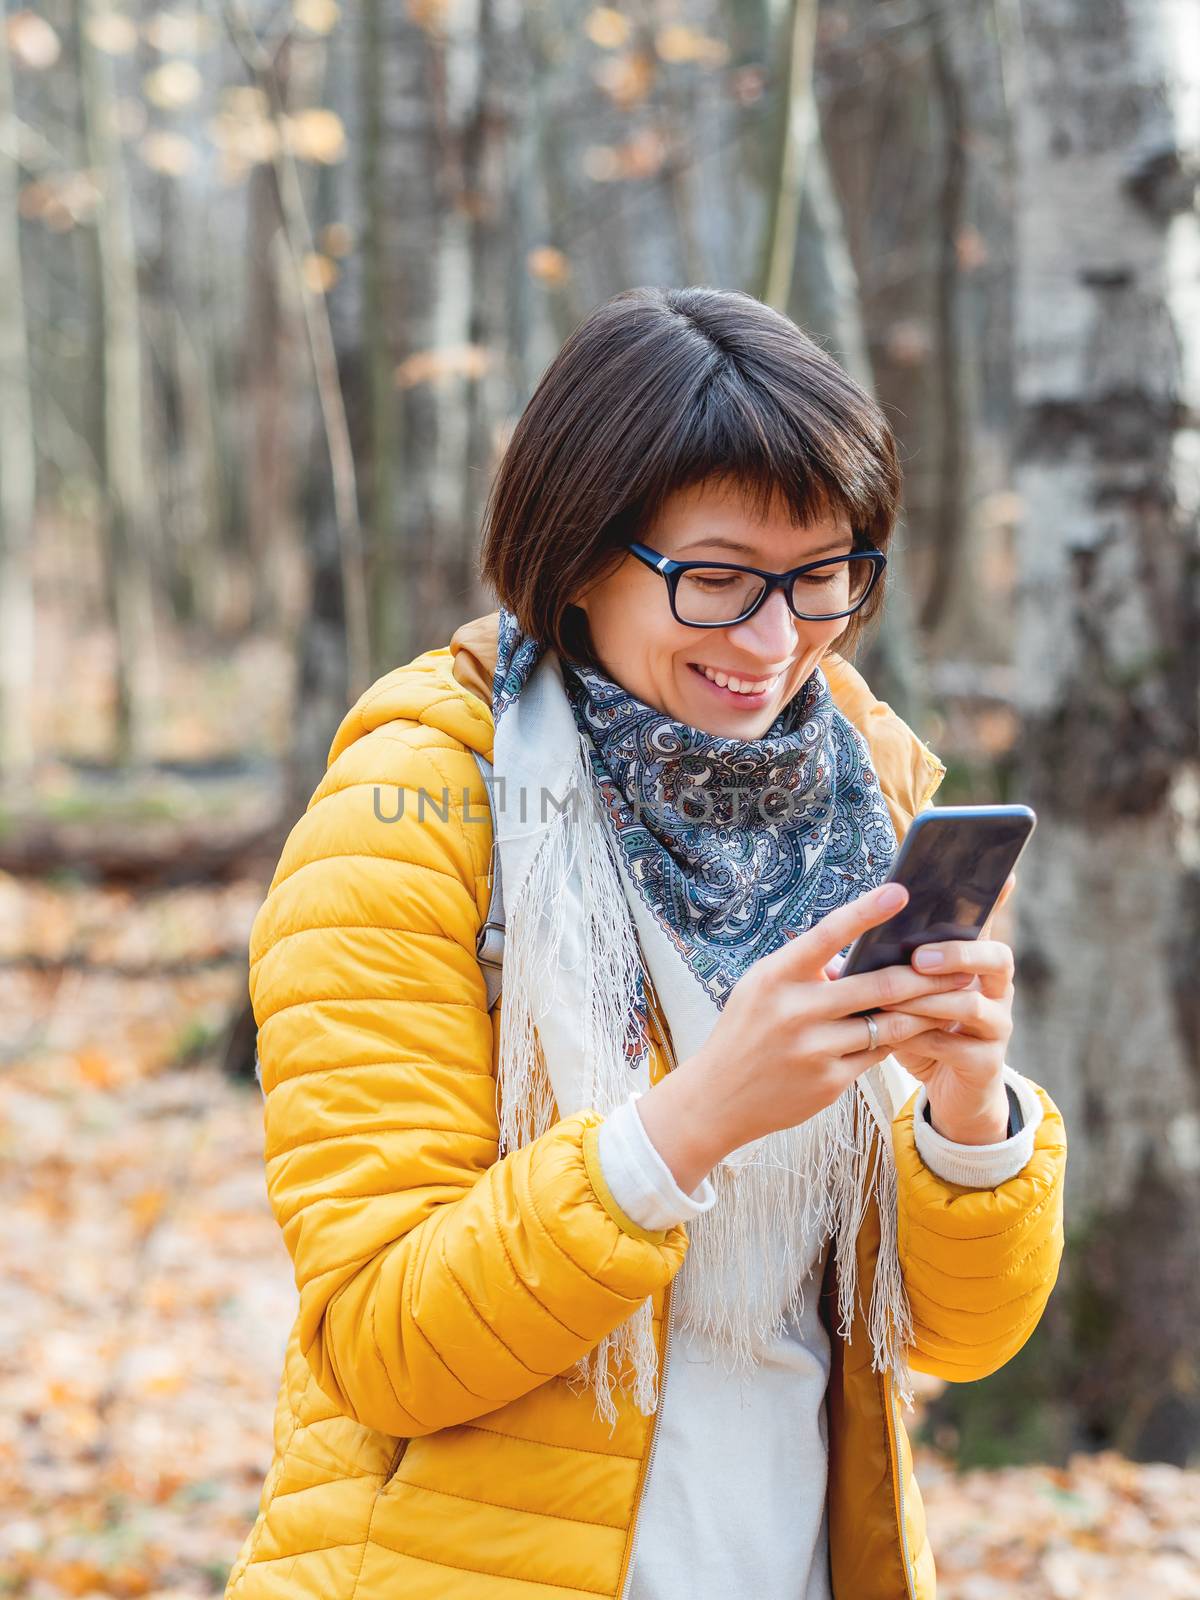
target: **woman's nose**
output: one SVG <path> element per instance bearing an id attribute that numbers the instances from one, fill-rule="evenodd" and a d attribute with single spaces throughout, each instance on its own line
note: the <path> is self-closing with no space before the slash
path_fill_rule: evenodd
<path id="1" fill-rule="evenodd" d="M 777 665 L 788 659 L 795 649 L 796 633 L 796 621 L 781 590 L 775 590 L 754 615 L 728 629 L 729 635 L 734 644 L 752 654 L 766 664 Z"/>

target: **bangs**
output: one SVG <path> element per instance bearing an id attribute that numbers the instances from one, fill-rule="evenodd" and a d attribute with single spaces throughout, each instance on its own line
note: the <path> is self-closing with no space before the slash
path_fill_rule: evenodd
<path id="1" fill-rule="evenodd" d="M 838 405 L 839 396 L 813 384 L 811 371 L 800 381 L 781 387 L 749 383 L 733 363 L 724 361 L 681 410 L 673 429 L 644 455 L 651 481 L 641 483 L 636 505 L 629 506 L 622 522 L 643 532 L 657 519 L 670 495 L 708 481 L 726 481 L 740 489 L 761 520 L 766 518 L 777 498 L 788 506 L 794 525 L 808 527 L 830 517 L 845 519 L 858 541 L 886 543 L 895 519 L 898 484 L 886 433 L 863 428 L 862 408 Z"/>

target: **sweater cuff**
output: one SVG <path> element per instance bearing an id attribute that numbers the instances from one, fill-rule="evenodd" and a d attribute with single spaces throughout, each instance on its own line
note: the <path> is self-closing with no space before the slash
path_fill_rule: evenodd
<path id="1" fill-rule="evenodd" d="M 635 1105 L 641 1094 L 633 1090 L 626 1102 L 607 1116 L 599 1128 L 597 1151 L 606 1184 L 619 1208 L 638 1225 L 649 1230 L 661 1230 L 692 1219 L 713 1206 L 718 1196 L 710 1180 L 705 1177 L 691 1197 L 681 1190 L 672 1173 L 648 1135 Z"/>
<path id="2" fill-rule="evenodd" d="M 1042 1103 L 1033 1086 L 1020 1074 L 1005 1063 L 1002 1072 L 1003 1082 L 1016 1093 L 1024 1123 L 1012 1137 L 990 1144 L 968 1145 L 950 1140 L 938 1132 L 926 1118 L 927 1088 L 922 1084 L 914 1101 L 913 1118 L 915 1145 L 924 1164 L 940 1178 L 973 1189 L 990 1189 L 1016 1176 L 1032 1158 L 1035 1132 L 1043 1116 Z"/>

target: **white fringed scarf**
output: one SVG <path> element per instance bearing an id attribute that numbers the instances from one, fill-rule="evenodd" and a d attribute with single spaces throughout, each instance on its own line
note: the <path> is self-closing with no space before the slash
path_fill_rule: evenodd
<path id="1" fill-rule="evenodd" d="M 502 609 L 494 758 L 494 811 L 507 913 L 497 1090 L 501 1156 L 546 1133 L 558 1118 L 591 1106 L 605 1116 L 649 1084 L 648 1040 L 630 1044 L 630 999 L 641 994 L 643 963 L 649 973 L 681 1062 L 707 1040 L 720 1009 L 640 891 L 597 790 L 591 742 L 576 721 L 555 651 L 526 650 L 524 673 L 510 676 L 515 621 Z M 882 1238 L 866 1316 L 875 1370 L 890 1369 L 900 1398 L 912 1405 L 912 1383 L 906 1355 L 913 1327 L 896 1248 L 897 1191 L 890 1123 L 890 1096 L 882 1064 L 863 1073 L 835 1102 L 799 1126 L 773 1133 L 729 1154 L 710 1174 L 718 1195 L 714 1206 L 688 1224 L 689 1250 L 675 1280 L 672 1309 L 685 1327 L 708 1335 L 729 1370 L 750 1367 L 804 1305 L 805 1281 L 820 1290 L 814 1271 L 829 1240 L 836 1243 L 839 1333 L 849 1339 L 858 1284 L 855 1241 L 873 1193 L 878 1205 Z M 627 1391 L 643 1414 L 653 1414 L 659 1393 L 650 1298 L 572 1368 L 571 1383 L 592 1388 L 599 1417 L 615 1423 L 614 1386 Z M 845 900 L 872 886 L 861 880 L 846 884 Z M 846 729 L 870 757 L 863 735 L 842 717 Z"/>

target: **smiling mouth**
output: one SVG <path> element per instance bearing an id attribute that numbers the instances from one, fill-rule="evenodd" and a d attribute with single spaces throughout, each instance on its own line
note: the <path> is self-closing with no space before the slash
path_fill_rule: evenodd
<path id="1" fill-rule="evenodd" d="M 688 665 L 715 688 L 737 699 L 754 702 L 763 700 L 777 687 L 783 676 L 782 672 L 763 678 L 751 679 L 716 671 L 693 662 Z"/>

